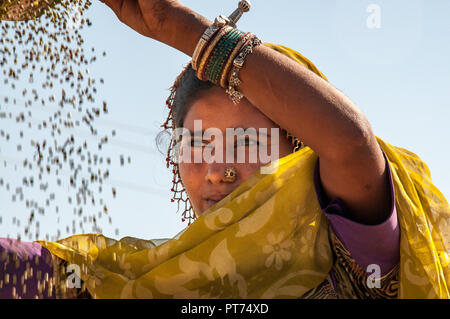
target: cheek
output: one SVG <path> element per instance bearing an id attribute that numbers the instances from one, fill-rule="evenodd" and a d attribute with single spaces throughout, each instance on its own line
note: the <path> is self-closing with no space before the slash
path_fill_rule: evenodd
<path id="1" fill-rule="evenodd" d="M 257 163 L 235 164 L 239 176 L 238 177 L 239 183 L 243 182 L 250 177 L 255 173 L 261 168 L 262 164 L 258 162 L 259 163 Z"/>
<path id="2" fill-rule="evenodd" d="M 293 152 L 293 148 L 292 146 L 284 135 L 282 136 L 280 136 L 279 143 L 279 158 L 283 158 L 283 157 L 288 155 L 292 153 Z"/>
<path id="3" fill-rule="evenodd" d="M 292 153 L 293 152 L 293 148 L 292 146 L 284 135 L 283 136 L 279 136 L 277 140 L 274 140 L 263 149 L 262 152 L 264 154 L 271 157 L 274 156 L 275 159 L 279 159 L 284 157 Z M 265 162 L 260 164 L 262 165 L 266 165 L 267 163 Z M 258 159 L 260 159 L 259 156 Z"/>
<path id="4" fill-rule="evenodd" d="M 201 198 L 200 190 L 200 186 L 204 179 L 204 165 L 200 164 L 190 163 L 179 163 L 179 168 L 180 176 L 186 189 L 186 191 L 193 205 L 196 206 L 199 201 L 199 198 Z"/>

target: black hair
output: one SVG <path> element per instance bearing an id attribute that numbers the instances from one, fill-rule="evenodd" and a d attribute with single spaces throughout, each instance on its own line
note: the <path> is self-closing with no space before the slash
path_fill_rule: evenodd
<path id="1" fill-rule="evenodd" d="M 190 107 L 197 98 L 203 93 L 214 86 L 214 84 L 208 81 L 202 81 L 196 77 L 196 71 L 195 71 L 190 64 L 178 83 L 174 100 L 172 106 L 172 116 L 175 127 L 180 128 L 184 126 L 184 120 Z M 157 134 L 156 139 L 157 147 L 161 154 L 166 154 L 170 143 L 170 133 L 164 130 Z"/>
<path id="2" fill-rule="evenodd" d="M 184 120 L 187 113 L 190 107 L 195 100 L 202 93 L 208 89 L 212 88 L 214 84 L 210 82 L 202 81 L 196 77 L 196 72 L 190 64 L 185 73 L 180 80 L 180 82 L 178 85 L 172 109 L 174 122 L 176 127 L 179 128 L 184 126 Z"/>

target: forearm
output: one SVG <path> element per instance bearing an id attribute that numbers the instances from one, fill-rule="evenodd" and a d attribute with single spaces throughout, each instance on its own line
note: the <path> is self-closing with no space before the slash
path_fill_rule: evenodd
<path id="1" fill-rule="evenodd" d="M 361 146 L 366 147 L 371 133 L 370 125 L 361 110 L 354 105 L 345 95 L 323 79 L 305 67 L 283 55 L 265 46 L 259 46 L 247 58 L 243 68 L 240 73 L 242 83 L 239 88 L 249 101 L 279 125 L 300 138 L 317 153 L 323 158 L 334 160 L 345 160 L 355 150 L 359 150 Z"/>
<path id="2" fill-rule="evenodd" d="M 247 58 L 240 75 L 242 82 L 240 89 L 250 102 L 257 107 L 277 124 L 300 138 L 317 153 L 321 161 L 320 173 L 323 186 L 329 198 L 339 197 L 345 204 L 352 220 L 364 224 L 375 225 L 385 220 L 388 212 L 388 198 L 385 174 L 385 162 L 379 145 L 364 114 L 342 93 L 316 74 L 285 56 L 265 46 L 259 46 Z"/>

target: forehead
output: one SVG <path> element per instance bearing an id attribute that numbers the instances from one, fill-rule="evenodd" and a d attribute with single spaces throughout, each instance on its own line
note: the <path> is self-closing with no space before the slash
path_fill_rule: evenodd
<path id="1" fill-rule="evenodd" d="M 217 128 L 224 131 L 228 128 L 234 128 L 238 127 L 249 128 L 270 128 L 278 126 L 244 98 L 239 104 L 235 105 L 229 98 L 224 89 L 217 87 L 213 87 L 196 99 L 189 109 L 184 120 L 184 127 L 190 130 L 194 130 L 194 120 L 201 120 L 202 129 Z"/>

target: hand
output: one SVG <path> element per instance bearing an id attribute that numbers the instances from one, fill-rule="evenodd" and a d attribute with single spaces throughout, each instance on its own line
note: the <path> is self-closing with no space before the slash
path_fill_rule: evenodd
<path id="1" fill-rule="evenodd" d="M 164 42 L 164 28 L 167 21 L 170 17 L 176 7 L 181 5 L 178 0 L 100 0 L 111 8 L 119 19 L 121 21 L 139 33 L 145 36 L 150 37 L 156 40 Z"/>
<path id="2" fill-rule="evenodd" d="M 191 56 L 197 43 L 204 31 L 212 22 L 188 8 L 184 6 L 177 0 L 101 0 L 111 8 L 119 19 L 121 21 L 142 35 L 155 39 L 179 50 Z"/>

